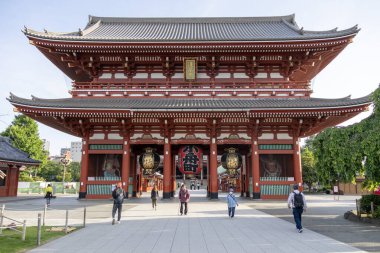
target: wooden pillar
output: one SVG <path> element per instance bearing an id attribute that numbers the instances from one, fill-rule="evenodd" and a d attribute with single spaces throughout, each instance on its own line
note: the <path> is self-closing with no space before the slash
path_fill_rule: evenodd
<path id="1" fill-rule="evenodd" d="M 5 184 L 6 190 L 5 196 L 7 196 L 8 197 L 12 195 L 10 195 L 13 176 L 12 177 L 13 171 L 13 165 L 8 165 L 7 176 L 6 175 L 6 180 Z"/>
<path id="2" fill-rule="evenodd" d="M 128 135 L 124 137 L 123 154 L 122 166 L 121 177 L 123 188 L 126 194 L 126 198 L 130 197 L 129 196 L 129 191 L 128 193 L 129 185 L 129 175 L 131 160 L 130 154 L 131 152 L 130 144 L 129 133 Z"/>
<path id="3" fill-rule="evenodd" d="M 172 160 L 171 153 L 171 149 L 170 140 L 167 138 L 165 138 L 164 149 L 164 162 L 163 179 L 164 183 L 163 190 L 163 198 L 165 199 L 169 199 L 171 196 L 172 189 L 171 188 L 171 180 L 172 176 L 171 169 L 171 158 Z"/>
<path id="4" fill-rule="evenodd" d="M 257 139 L 253 138 L 252 139 L 251 149 L 252 153 L 251 156 L 252 180 L 253 190 L 253 194 L 252 198 L 255 199 L 259 199 L 261 198 L 260 187 L 260 175 L 259 160 L 258 147 L 258 143 Z"/>
<path id="5" fill-rule="evenodd" d="M 240 196 L 243 197 L 244 195 L 245 190 L 244 187 L 245 189 L 244 175 L 246 167 L 245 158 L 245 156 L 243 156 L 242 159 L 243 160 L 240 170 Z"/>
<path id="6" fill-rule="evenodd" d="M 299 139 L 298 137 L 294 137 L 293 142 L 293 149 L 294 151 L 293 156 L 294 170 L 294 174 L 295 184 L 299 184 L 297 185 L 301 188 L 299 189 L 302 190 L 302 175 L 301 160 L 300 147 L 299 143 Z"/>
<path id="7" fill-rule="evenodd" d="M 86 198 L 87 190 L 87 185 L 89 161 L 89 146 L 88 142 L 89 138 L 87 137 L 86 137 L 82 139 L 82 150 L 81 167 L 80 186 L 79 196 L 80 200 L 82 198 Z"/>
<path id="8" fill-rule="evenodd" d="M 210 182 L 209 189 L 210 193 L 209 197 L 212 199 L 218 199 L 218 186 L 217 167 L 217 149 L 216 138 L 212 138 L 210 146 L 210 173 L 209 171 L 210 178 Z"/>
<path id="9" fill-rule="evenodd" d="M 176 170 L 175 155 L 173 155 L 172 158 L 172 181 L 171 179 L 172 186 L 172 190 L 171 197 L 175 197 L 175 193 L 177 188 L 176 185 Z"/>
<path id="10" fill-rule="evenodd" d="M 250 197 L 249 186 L 249 179 L 251 164 L 250 160 L 247 154 L 245 158 L 246 159 L 246 163 L 245 178 L 245 191 L 246 197 Z"/>
<path id="11" fill-rule="evenodd" d="M 210 197 L 210 163 L 211 152 L 210 150 L 210 155 L 208 156 L 207 157 L 207 189 L 206 187 L 207 191 L 207 197 Z"/>
<path id="12" fill-rule="evenodd" d="M 137 197 L 137 191 L 138 187 L 137 182 L 137 156 L 135 155 L 133 160 L 131 173 L 133 180 L 133 186 L 132 197 Z"/>

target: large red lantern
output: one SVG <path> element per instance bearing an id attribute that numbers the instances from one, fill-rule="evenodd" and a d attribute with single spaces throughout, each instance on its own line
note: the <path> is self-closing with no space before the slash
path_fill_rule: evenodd
<path id="1" fill-rule="evenodd" d="M 179 150 L 179 170 L 184 174 L 199 174 L 201 171 L 203 163 L 203 154 L 202 150 L 199 146 L 193 145 L 185 145 L 187 146 L 182 146 Z"/>

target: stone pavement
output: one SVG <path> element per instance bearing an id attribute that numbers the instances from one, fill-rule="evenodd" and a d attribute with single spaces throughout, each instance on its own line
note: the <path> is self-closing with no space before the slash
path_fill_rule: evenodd
<path id="1" fill-rule="evenodd" d="M 177 199 L 159 201 L 157 211 L 153 210 L 147 197 L 139 199 L 127 201 L 126 206 L 133 205 L 130 209 L 123 211 L 121 224 L 111 226 L 111 218 L 98 219 L 98 222 L 90 224 L 85 228 L 35 249 L 29 252 L 152 252 L 156 253 L 165 252 L 193 252 L 197 253 L 210 252 L 309 252 L 365 252 L 307 229 L 302 234 L 298 233 L 293 224 L 249 207 L 252 200 L 241 200 L 236 212 L 236 218 L 228 219 L 225 200 L 222 195 L 218 201 L 209 201 L 204 197 L 205 191 L 191 191 L 192 196 L 188 216 L 179 216 Z"/>

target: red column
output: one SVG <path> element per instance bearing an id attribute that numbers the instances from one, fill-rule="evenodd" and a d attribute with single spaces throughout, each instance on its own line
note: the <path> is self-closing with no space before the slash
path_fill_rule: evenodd
<path id="1" fill-rule="evenodd" d="M 246 197 L 250 197 L 249 188 L 249 176 L 250 174 L 251 162 L 247 155 L 246 158 L 246 163 L 245 184 L 245 189 Z"/>
<path id="2" fill-rule="evenodd" d="M 244 180 L 243 173 L 246 168 L 245 169 L 246 164 L 245 160 L 245 156 L 244 155 L 243 160 L 244 162 L 242 164 L 240 170 L 240 185 L 241 197 L 244 197 L 245 187 L 245 182 L 243 182 Z"/>
<path id="3" fill-rule="evenodd" d="M 82 150 L 81 167 L 80 186 L 79 198 L 86 198 L 87 190 L 87 186 L 88 168 L 89 158 L 88 149 L 89 151 L 88 137 L 82 139 Z"/>
<path id="4" fill-rule="evenodd" d="M 294 137 L 293 146 L 294 153 L 293 154 L 294 172 L 295 185 L 297 183 L 300 188 L 301 191 L 302 189 L 302 175 L 301 160 L 300 147 L 299 142 L 299 138 Z"/>
<path id="5" fill-rule="evenodd" d="M 129 193 L 128 191 L 129 187 L 129 181 L 130 161 L 130 154 L 131 150 L 130 146 L 129 133 L 127 137 L 126 135 L 124 138 L 123 153 L 122 168 L 121 175 L 121 179 L 124 191 L 126 192 L 126 196 L 128 199 Z"/>
<path id="6" fill-rule="evenodd" d="M 172 197 L 176 196 L 175 195 L 176 189 L 177 189 L 176 184 L 176 170 L 175 155 L 173 155 L 172 158 L 172 181 L 171 179 L 172 186 Z"/>
<path id="7" fill-rule="evenodd" d="M 171 163 L 171 158 L 172 160 L 171 153 L 171 149 L 170 140 L 167 138 L 165 138 L 164 149 L 164 167 L 163 174 L 164 172 L 163 179 L 164 183 L 163 190 L 163 198 L 165 199 L 169 199 L 171 196 L 172 189 L 171 188 Z"/>
<path id="8" fill-rule="evenodd" d="M 131 173 L 133 180 L 133 188 L 132 197 L 137 197 L 137 191 L 138 187 L 137 182 L 137 156 L 135 155 L 133 160 Z"/>
<path id="9" fill-rule="evenodd" d="M 210 178 L 210 182 L 209 189 L 210 193 L 209 197 L 212 199 L 218 199 L 218 186 L 217 167 L 217 149 L 216 138 L 212 138 L 210 146 L 210 166 L 209 170 L 211 171 L 209 172 Z"/>
<path id="10" fill-rule="evenodd" d="M 252 152 L 251 157 L 252 174 L 253 194 L 253 199 L 260 199 L 260 175 L 259 160 L 258 147 L 258 143 L 257 139 L 253 138 L 252 141 L 251 148 Z"/>
<path id="11" fill-rule="evenodd" d="M 8 168 L 7 173 L 5 187 L 6 185 L 6 191 L 5 196 L 10 197 L 8 196 L 13 196 L 11 195 L 11 191 L 13 176 L 13 169 L 14 171 L 13 165 L 8 165 Z"/>

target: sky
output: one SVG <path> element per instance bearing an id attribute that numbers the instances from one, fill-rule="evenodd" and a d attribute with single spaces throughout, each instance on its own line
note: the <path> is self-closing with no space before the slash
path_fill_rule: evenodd
<path id="1" fill-rule="evenodd" d="M 379 15 L 380 1 L 376 0 L 277 0 L 258 1 L 254 0 L 122 0 L 109 0 L 105 1 L 91 0 L 68 0 L 62 1 L 40 0 L 31 1 L 27 0 L 0 0 L 0 9 L 0 133 L 11 124 L 15 114 L 11 105 L 6 99 L 11 92 L 18 96 L 28 98 L 32 95 L 41 98 L 57 98 L 70 97 L 68 92 L 72 81 L 67 77 L 34 47 L 29 44 L 27 39 L 21 31 L 25 26 L 38 31 L 72 32 L 85 27 L 88 21 L 88 16 L 131 17 L 231 17 L 276 16 L 295 14 L 297 24 L 307 30 L 328 30 L 336 27 L 340 30 L 348 28 L 358 24 L 361 30 L 350 45 L 312 81 L 313 97 L 326 98 L 341 98 L 349 95 L 353 98 L 361 97 L 369 94 L 378 87 L 380 80 L 380 72 L 378 60 L 380 56 L 379 44 L 380 40 L 380 20 Z M 50 141 L 50 155 L 59 154 L 61 148 L 70 146 L 71 141 L 81 141 L 76 137 L 65 134 L 49 127 L 39 124 L 40 137 Z M 371 113 L 367 111 L 343 124 L 351 124 L 359 121 Z"/>

